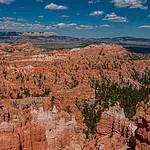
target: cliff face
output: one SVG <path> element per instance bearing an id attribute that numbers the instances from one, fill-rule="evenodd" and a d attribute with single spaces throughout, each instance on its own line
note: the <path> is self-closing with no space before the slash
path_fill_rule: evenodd
<path id="1" fill-rule="evenodd" d="M 104 144 L 100 145 L 102 146 L 106 149 L 120 149 L 128 145 L 127 144 L 128 139 L 132 134 L 132 129 L 130 128 L 130 124 L 128 120 L 125 117 L 123 110 L 117 106 L 112 108 L 111 108 L 107 111 L 102 114 L 100 121 L 97 125 L 97 137 L 99 138 L 99 142 L 104 143 Z M 104 139 L 104 142 L 103 141 Z"/>
<path id="2" fill-rule="evenodd" d="M 72 116 L 65 112 L 64 111 L 58 112 L 57 108 L 55 107 L 50 111 L 44 111 L 42 107 L 36 109 L 32 107 L 31 108 L 20 108 L 20 110 L 13 110 L 11 109 L 7 111 L 4 108 L 0 110 L 6 115 L 2 115 L 1 119 L 0 128 L 0 149 L 13 150 L 45 150 L 50 149 L 48 150 L 55 149 L 75 149 L 82 150 L 83 148 L 84 143 L 85 139 L 85 135 L 83 133 L 81 128 L 79 127 L 77 122 L 75 116 Z M 8 118 L 8 114 L 12 114 L 12 116 Z"/>
<path id="3" fill-rule="evenodd" d="M 18 127 L 17 128 L 12 125 L 5 122 L 1 123 L 0 126 L 4 126 L 2 127 L 0 127 L 0 138 L 1 136 L 0 143 L 0 149 L 18 150 L 24 149 L 25 150 L 30 150 L 34 149 L 41 150 L 41 149 L 46 150 L 47 148 L 47 143 L 45 133 L 45 129 L 37 126 L 38 125 L 30 125 L 26 126 Z"/>
<path id="4" fill-rule="evenodd" d="M 150 61 L 138 58 L 122 47 L 114 44 L 110 45 L 105 44 L 97 45 L 92 45 L 81 49 L 65 50 L 53 52 L 41 52 L 33 48 L 31 44 L 25 44 L 21 45 L 4 45 L 0 46 L 0 50 L 7 53 L 0 53 L 0 114 L 0 149 L 11 150 L 55 150 L 59 149 L 68 150 L 123 150 L 131 147 L 138 150 L 149 149 L 149 119 L 150 115 L 149 104 L 142 104 L 138 105 L 134 121 L 126 118 L 125 114 L 134 114 L 135 109 L 129 111 L 128 109 L 133 108 L 132 105 L 136 106 L 136 103 L 142 100 L 145 95 L 145 91 L 149 93 L 148 89 L 150 81 Z M 13 49 L 13 51 L 6 51 L 9 49 Z M 104 80 L 107 84 L 103 84 Z"/>
<path id="5" fill-rule="evenodd" d="M 90 149 L 90 148 L 94 149 L 98 148 L 96 149 L 115 150 L 120 150 L 128 148 L 128 143 L 130 139 L 134 134 L 135 131 L 137 127 L 125 117 L 123 109 L 122 109 L 118 104 L 113 107 L 110 107 L 109 110 L 103 112 L 100 119 L 99 123 L 97 124 L 97 128 L 96 133 L 91 141 L 87 143 L 85 149 Z M 93 143 L 95 144 L 90 144 Z"/>
<path id="6" fill-rule="evenodd" d="M 139 103 L 137 107 L 137 112 L 134 118 L 137 125 L 137 128 L 135 132 L 135 149 L 138 150 L 146 150 L 150 149 L 150 102 L 146 104 L 142 103 Z"/>
<path id="7" fill-rule="evenodd" d="M 13 112 L 13 110 L 8 110 L 7 112 L 4 108 L 0 111 L 3 112 L 3 116 L 1 116 L 0 131 L 0 149 L 19 150 L 23 149 L 26 150 L 30 150 L 34 149 L 41 150 L 41 149 L 46 150 L 47 148 L 47 140 L 45 134 L 45 128 L 40 126 L 36 124 L 31 123 L 31 117 L 30 110 L 27 109 L 18 111 L 16 112 L 21 114 L 15 115 Z M 11 118 L 9 114 L 13 115 L 11 116 Z"/>
<path id="8" fill-rule="evenodd" d="M 14 44 L 0 43 L 0 52 L 5 53 L 3 54 L 7 53 L 12 52 L 10 53 L 15 52 L 20 52 L 18 51 L 23 52 L 34 52 L 35 50 L 32 44 L 32 43 L 18 44 Z"/>
<path id="9" fill-rule="evenodd" d="M 48 143 L 48 149 L 69 149 L 67 148 L 75 149 L 79 149 L 79 150 L 83 148 L 83 144 L 85 140 L 85 137 L 83 133 L 82 134 L 82 130 L 78 125 L 78 124 L 74 115 L 71 116 L 71 115 L 63 111 L 58 112 L 58 111 L 55 105 L 52 110 L 44 111 L 42 107 L 38 110 L 33 109 L 32 112 L 33 118 L 34 116 L 34 120 L 33 122 L 40 125 L 40 126 L 44 126 L 46 130 L 46 133 L 45 133 Z"/>

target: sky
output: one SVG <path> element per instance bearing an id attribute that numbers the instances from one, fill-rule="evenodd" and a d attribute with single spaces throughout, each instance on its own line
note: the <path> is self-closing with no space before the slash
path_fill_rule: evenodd
<path id="1" fill-rule="evenodd" d="M 32 31 L 37 32 L 52 32 L 61 35 L 71 36 L 78 37 L 87 37 L 100 38 L 107 37 L 130 36 L 139 37 L 150 38 L 150 0 L 0 0 L 0 31 L 21 31 L 28 32 Z"/>

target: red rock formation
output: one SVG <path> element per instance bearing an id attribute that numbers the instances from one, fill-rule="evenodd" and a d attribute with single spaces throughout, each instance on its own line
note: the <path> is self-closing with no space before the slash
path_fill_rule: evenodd
<path id="1" fill-rule="evenodd" d="M 31 123 L 31 117 L 29 109 L 26 109 L 17 111 L 17 113 L 20 113 L 16 119 L 14 116 L 7 115 L 9 114 L 14 115 L 12 111 L 6 111 L 6 109 L 2 109 L 1 112 L 2 116 L 1 114 L 0 133 L 0 149 L 11 150 L 21 150 L 19 149 L 28 150 L 33 150 L 31 149 L 40 150 L 47 150 L 47 141 L 45 133 L 45 128 L 40 126 L 36 124 Z"/>
<path id="2" fill-rule="evenodd" d="M 125 149 L 128 147 L 127 145 L 130 138 L 134 133 L 134 130 L 137 128 L 127 119 L 126 119 L 123 111 L 120 107 L 116 105 L 115 107 L 109 107 L 111 108 L 107 111 L 103 112 L 99 123 L 97 125 L 97 131 L 95 135 L 92 139 L 93 140 L 87 141 L 87 142 L 84 149 L 87 150 L 93 149 L 94 150 L 100 149 L 101 150 L 105 149 L 106 150 L 120 150 Z"/>
<path id="3" fill-rule="evenodd" d="M 35 50 L 35 49 L 32 44 L 32 43 L 18 44 L 12 44 L 4 43 L 0 43 L 0 51 L 3 52 L 12 52 L 10 53 L 15 52 L 33 52 L 38 50 Z"/>
<path id="4" fill-rule="evenodd" d="M 2 99 L 0 106 L 0 149 L 13 150 L 13 149 L 34 150 L 54 149 L 62 148 L 66 150 L 82 149 L 87 150 L 118 150 L 125 149 L 131 136 L 133 139 L 129 142 L 135 142 L 136 148 L 140 150 L 148 148 L 149 150 L 149 116 L 148 109 L 143 106 L 137 109 L 142 119 L 138 118 L 138 128 L 134 137 L 135 126 L 125 118 L 123 111 L 119 107 L 111 108 L 103 113 L 102 114 L 100 121 L 97 125 L 97 132 L 89 139 L 85 139 L 84 130 L 85 128 L 84 119 L 76 104 L 77 99 L 82 100 L 88 99 L 92 101 L 94 96 L 94 91 L 91 87 L 91 80 L 101 80 L 105 78 L 110 79 L 122 85 L 122 81 L 131 83 L 134 86 L 139 88 L 142 84 L 132 75 L 136 72 L 141 77 L 144 73 L 144 71 L 150 69 L 150 60 L 134 60 L 129 52 L 121 46 L 112 44 L 110 45 L 102 44 L 95 46 L 90 46 L 85 48 L 70 50 L 72 51 L 66 50 L 51 52 L 42 52 L 37 49 L 33 48 L 31 44 L 14 45 L 0 44 L 0 51 L 5 52 L 0 54 L 0 99 Z M 56 105 L 58 111 L 57 118 L 49 116 L 54 105 Z M 75 116 L 75 123 L 72 122 L 72 116 Z M 39 110 L 41 107 L 45 108 L 40 113 Z M 31 108 L 36 108 L 33 113 Z"/>
<path id="5" fill-rule="evenodd" d="M 138 150 L 149 150 L 150 148 L 150 103 L 144 104 L 145 103 L 141 103 L 139 104 L 138 104 L 137 108 L 137 112 L 134 118 L 138 127 L 136 131 L 135 132 L 135 140 L 136 138 L 135 149 Z"/>

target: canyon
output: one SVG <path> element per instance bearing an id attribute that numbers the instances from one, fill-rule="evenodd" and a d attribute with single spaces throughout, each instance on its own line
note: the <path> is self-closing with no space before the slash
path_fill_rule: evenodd
<path id="1" fill-rule="evenodd" d="M 34 47 L 32 43 L 20 44 L 15 44 L 1 43 L 0 46 L 0 131 L 0 150 L 125 150 L 129 149 L 134 150 L 150 150 L 150 59 L 130 52 L 122 46 L 115 44 L 93 44 L 82 48 L 78 48 L 49 51 Z"/>

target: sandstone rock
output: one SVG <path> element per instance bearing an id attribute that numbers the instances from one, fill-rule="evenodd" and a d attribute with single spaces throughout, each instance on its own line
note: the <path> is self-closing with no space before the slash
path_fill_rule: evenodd
<path id="1" fill-rule="evenodd" d="M 117 105 L 113 107 L 110 107 L 108 111 L 103 112 L 99 123 L 97 125 L 97 132 L 96 136 L 97 142 L 95 143 L 99 143 L 99 149 L 103 149 L 110 150 L 108 149 L 117 150 L 121 150 L 127 148 L 127 145 L 131 136 L 134 134 L 134 125 L 127 119 L 126 119 L 124 114 L 123 109 L 122 109 Z"/>
<path id="2" fill-rule="evenodd" d="M 135 132 L 135 139 L 136 143 L 135 148 L 137 150 L 146 150 L 150 149 L 150 132 L 149 121 L 150 111 L 149 113 L 150 109 L 150 103 L 144 104 L 145 103 L 141 103 L 137 105 L 137 112 L 135 116 L 135 120 L 137 124 L 138 127 L 136 131 Z M 139 111 L 140 109 L 140 113 Z"/>
<path id="3" fill-rule="evenodd" d="M 9 150 L 13 149 L 36 150 L 54 149 L 75 150 L 73 149 L 96 150 L 110 149 L 119 150 L 126 149 L 128 141 L 129 142 L 138 149 L 149 149 L 150 109 L 142 103 L 137 109 L 137 113 L 135 118 L 138 128 L 137 130 L 133 122 L 126 119 L 123 111 L 119 106 L 109 108 L 109 110 L 102 113 L 100 121 L 97 125 L 97 131 L 95 135 L 91 136 L 91 139 L 85 139 L 84 129 L 85 130 L 84 118 L 75 103 L 78 99 L 83 100 L 87 99 L 92 101 L 94 96 L 94 91 L 91 87 L 91 80 L 101 80 L 105 78 L 114 81 L 123 87 L 122 82 L 133 84 L 135 88 L 140 88 L 141 84 L 137 79 L 133 79 L 132 74 L 136 72 L 141 78 L 146 68 L 146 70 L 150 69 L 150 60 L 132 60 L 132 54 L 130 53 L 124 48 L 115 44 L 106 44 L 94 45 L 84 48 L 76 49 L 71 51 L 67 50 L 48 52 L 44 52 L 34 48 L 31 43 L 26 44 L 17 45 L 5 44 L 0 44 L 0 51 L 5 53 L 0 53 L 0 75 L 1 79 L 0 86 L 0 97 L 3 99 L 0 104 L 0 149 L 4 149 Z M 55 104 L 57 110 L 52 108 Z M 46 90 L 50 88 L 50 92 Z"/>

